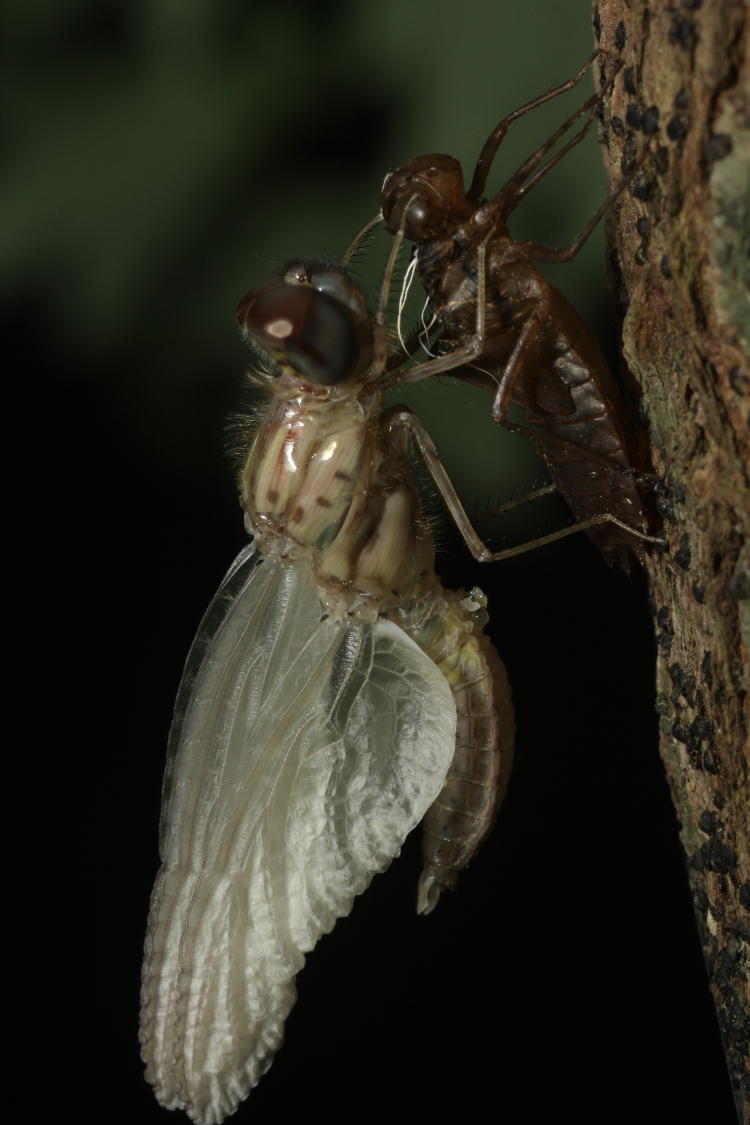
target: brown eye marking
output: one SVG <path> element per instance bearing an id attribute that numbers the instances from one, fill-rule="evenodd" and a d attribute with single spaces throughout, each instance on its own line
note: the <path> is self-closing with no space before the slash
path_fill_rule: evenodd
<path id="1" fill-rule="evenodd" d="M 295 523 L 301 523 L 304 516 L 304 506 L 298 505 L 294 510 L 291 515 L 290 522 Z"/>
<path id="2" fill-rule="evenodd" d="M 330 501 L 324 497 L 320 496 L 316 498 L 316 503 L 320 506 L 324 508 L 330 508 L 332 505 L 331 501 Z"/>
<path id="3" fill-rule="evenodd" d="M 267 494 L 269 502 L 273 505 L 275 505 L 279 497 L 278 491 L 274 489 L 269 489 Z"/>
<path id="4" fill-rule="evenodd" d="M 350 482 L 352 478 L 351 475 L 341 470 L 336 470 L 334 474 L 334 478 L 340 480 Z"/>

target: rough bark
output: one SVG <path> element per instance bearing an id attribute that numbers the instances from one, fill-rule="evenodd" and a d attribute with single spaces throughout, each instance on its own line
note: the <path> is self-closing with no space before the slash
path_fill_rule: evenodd
<path id="1" fill-rule="evenodd" d="M 661 750 L 678 816 L 699 929 L 741 1122 L 748 1121 L 750 1099 L 749 1036 L 750 851 L 748 839 L 750 579 L 750 301 L 748 296 L 750 233 L 750 10 L 744 0 L 687 0 L 669 5 L 657 0 L 602 0 L 593 11 L 599 44 L 624 63 L 603 122 L 610 182 L 614 187 L 633 168 L 635 175 L 610 219 L 611 264 L 622 322 L 622 354 L 638 386 L 641 413 L 651 437 L 653 468 L 663 484 L 657 497 L 669 546 L 646 559 L 658 646 L 657 705 L 661 718 Z"/>

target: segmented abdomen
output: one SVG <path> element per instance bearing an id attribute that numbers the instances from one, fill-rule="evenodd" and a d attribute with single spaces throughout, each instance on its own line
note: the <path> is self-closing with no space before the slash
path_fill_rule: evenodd
<path id="1" fill-rule="evenodd" d="M 605 512 L 615 516 L 636 530 L 647 531 L 649 522 L 636 486 L 626 436 L 621 423 L 625 411 L 616 384 L 596 346 L 592 343 L 587 345 L 589 354 L 584 363 L 572 346 L 556 357 L 550 375 L 532 378 L 518 388 L 513 400 L 523 408 L 534 431 L 538 450 L 547 463 L 556 486 L 577 519 L 584 520 Z M 628 570 L 633 553 L 639 553 L 637 540 L 612 523 L 588 529 L 588 533 L 607 561 Z M 548 384 L 559 379 L 559 393 L 564 399 L 556 412 L 544 408 Z"/>
<path id="2" fill-rule="evenodd" d="M 466 617 L 466 596 L 445 592 L 455 603 L 446 617 L 445 626 L 428 651 L 449 682 L 457 711 L 456 744 L 453 761 L 440 794 L 423 819 L 423 869 L 419 884 L 417 910 L 428 914 L 436 906 L 442 890 L 454 888 L 459 873 L 469 862 L 491 828 L 506 790 L 512 762 L 515 727 L 510 689 L 504 665 L 478 623 Z"/>

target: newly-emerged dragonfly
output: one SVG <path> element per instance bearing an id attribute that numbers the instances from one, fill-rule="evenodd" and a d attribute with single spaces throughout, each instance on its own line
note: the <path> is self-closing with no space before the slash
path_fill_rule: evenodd
<path id="1" fill-rule="evenodd" d="M 597 49 L 574 77 L 526 104 L 503 119 L 486 140 L 467 191 L 459 161 L 438 153 L 414 158 L 386 177 L 380 196 L 381 213 L 357 236 L 349 254 L 379 220 L 398 238 L 414 242 L 412 266 L 424 286 L 439 334 L 441 354 L 402 377 L 404 381 L 444 372 L 487 389 L 493 394 L 492 417 L 499 423 L 532 437 L 549 467 L 555 485 L 607 561 L 628 569 L 642 542 L 663 542 L 648 534 L 648 516 L 638 491 L 631 437 L 620 392 L 598 344 L 570 303 L 538 270 L 533 261 L 562 262 L 573 258 L 622 187 L 605 201 L 572 245 L 562 250 L 513 239 L 507 225 L 510 214 L 532 188 L 587 134 L 603 96 L 617 77 L 616 65 L 599 93 L 591 97 L 530 156 L 490 201 L 483 198 L 487 177 L 500 144 L 513 121 L 580 82 L 595 60 L 607 57 Z M 584 126 L 552 156 L 545 158 L 564 133 L 584 115 Z M 512 422 L 507 416 L 511 403 L 522 407 L 527 423 Z"/>
<path id="2" fill-rule="evenodd" d="M 418 910 L 429 912 L 486 835 L 507 783 L 513 748 L 513 713 L 505 670 L 482 630 L 486 617 L 483 594 L 446 591 L 435 576 L 433 542 L 407 468 L 408 440 L 413 437 L 462 531 L 469 523 L 421 423 L 405 408 L 382 409 L 382 395 L 398 374 L 388 367 L 386 310 L 391 261 L 375 318 L 345 272 L 324 263 L 298 264 L 252 291 L 237 310 L 242 331 L 274 364 L 253 378 L 272 398 L 241 473 L 241 493 L 252 543 L 236 558 L 206 614 L 189 655 L 176 705 L 164 784 L 160 847 L 162 864 L 152 895 L 143 973 L 141 1039 L 147 1077 L 164 1107 L 184 1109 L 194 1121 L 210 1125 L 231 1113 L 266 1070 L 282 1039 L 284 1021 L 295 999 L 294 980 L 306 954 L 399 851 L 409 831 L 424 823 L 424 866 L 418 889 Z"/>

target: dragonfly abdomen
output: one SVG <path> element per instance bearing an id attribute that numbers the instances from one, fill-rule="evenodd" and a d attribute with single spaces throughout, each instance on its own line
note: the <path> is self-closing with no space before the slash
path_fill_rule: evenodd
<path id="1" fill-rule="evenodd" d="M 445 591 L 453 604 L 429 653 L 449 682 L 457 712 L 456 745 L 453 760 L 441 792 L 423 819 L 423 869 L 419 884 L 417 909 L 421 913 L 432 912 L 443 889 L 453 889 L 460 872 L 470 861 L 491 827 L 506 789 L 512 762 L 515 727 L 510 689 L 505 668 L 487 636 L 481 631 L 482 625 L 467 614 L 465 595 Z"/>

